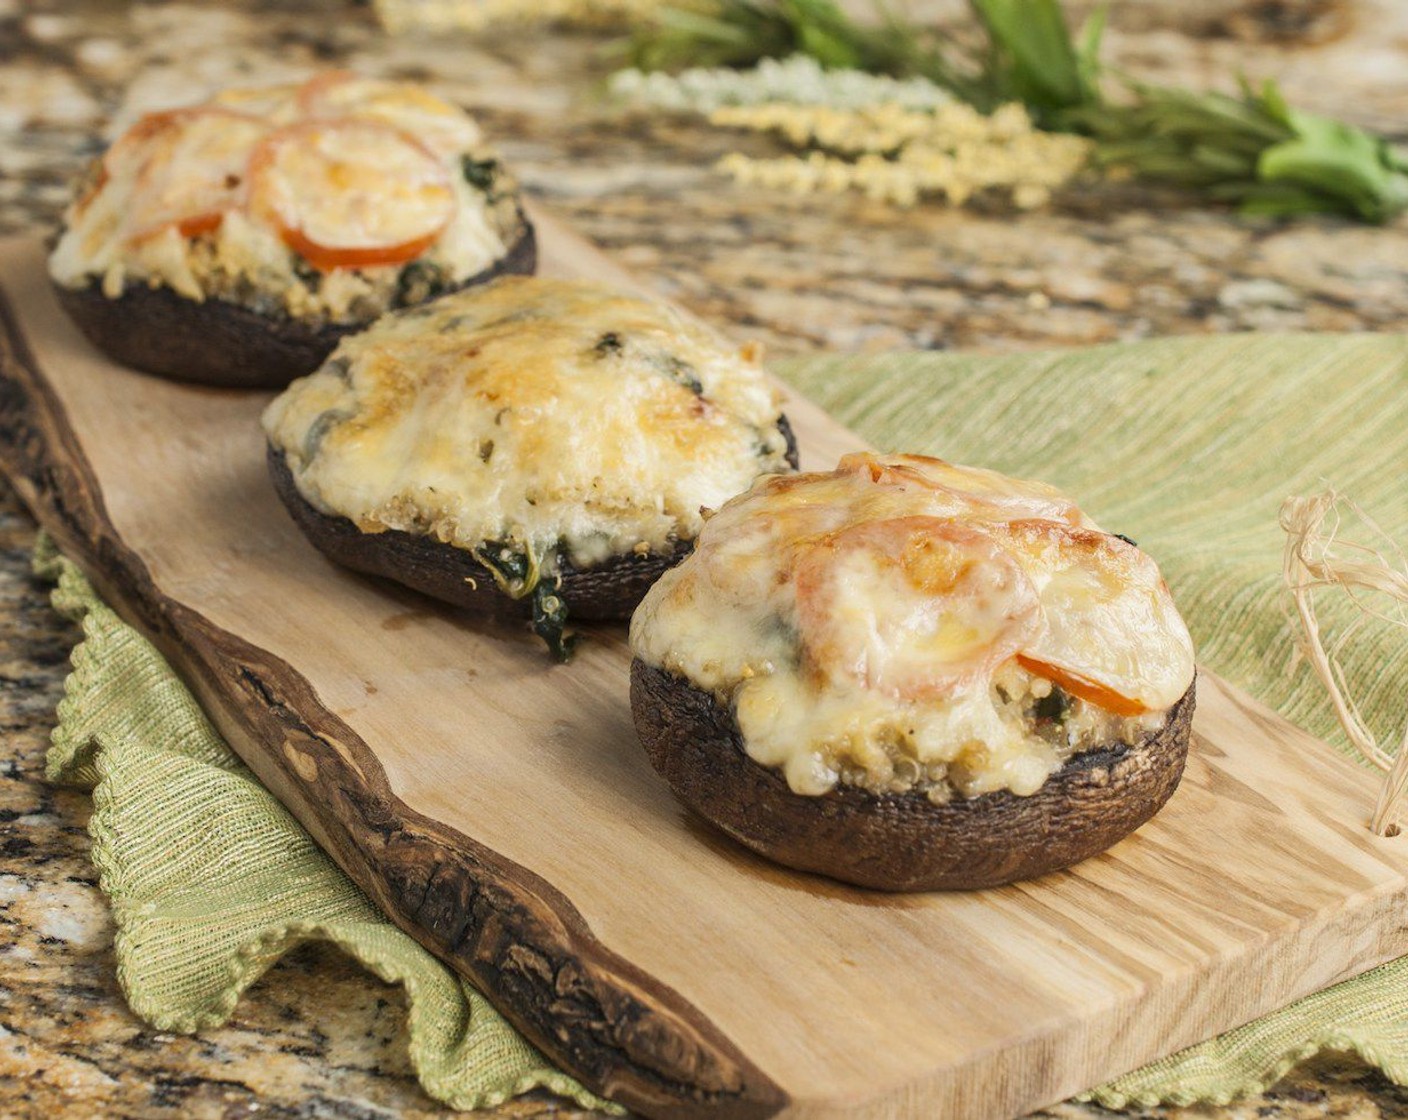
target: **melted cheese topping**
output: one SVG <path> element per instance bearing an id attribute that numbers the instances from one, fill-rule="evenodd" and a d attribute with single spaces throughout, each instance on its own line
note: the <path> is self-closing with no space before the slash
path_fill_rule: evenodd
<path id="1" fill-rule="evenodd" d="M 454 158 L 483 146 L 483 138 L 475 120 L 421 88 L 406 83 L 360 79 L 345 71 L 334 71 L 305 84 L 301 92 L 301 109 L 310 118 L 340 118 L 352 116 L 358 119 L 378 121 L 408 131 L 429 148 L 443 156 Z"/>
<path id="2" fill-rule="evenodd" d="M 441 287 L 456 285 L 483 271 L 503 256 L 518 222 L 515 185 L 502 174 L 488 191 L 468 181 L 465 163 L 482 168 L 495 159 L 470 116 L 412 85 L 362 79 L 337 71 L 298 85 L 224 91 L 204 106 L 146 116 L 115 142 L 65 216 L 65 227 L 50 260 L 50 273 L 59 284 L 78 289 L 98 278 L 106 295 L 116 299 L 130 282 L 164 285 L 195 301 L 217 296 L 259 311 L 318 321 L 368 321 L 404 299 L 403 269 L 408 259 L 432 269 Z"/>
<path id="3" fill-rule="evenodd" d="M 208 104 L 253 116 L 278 125 L 291 124 L 304 117 L 301 101 L 302 92 L 319 77 L 301 85 L 287 84 L 253 87 L 235 87 L 217 92 L 209 99 Z"/>
<path id="4" fill-rule="evenodd" d="M 129 161 L 136 184 L 125 218 L 125 227 L 136 239 L 169 226 L 189 223 L 203 228 L 217 225 L 225 211 L 241 207 L 248 193 L 245 172 L 254 150 L 266 131 L 259 121 L 235 113 L 214 112 L 195 114 L 169 114 L 160 119 L 149 138 L 133 144 L 133 153 L 117 153 L 113 164 L 120 168 Z"/>
<path id="5" fill-rule="evenodd" d="M 374 250 L 434 238 L 453 219 L 456 203 L 451 176 L 436 155 L 401 131 L 373 121 L 312 122 L 277 132 L 252 170 L 255 213 L 268 212 L 279 229 L 295 230 L 308 240 L 329 249 Z"/>
<path id="6" fill-rule="evenodd" d="M 351 519 L 365 532 L 400 529 L 473 550 L 487 541 L 505 541 L 532 554 L 551 575 L 562 552 L 580 568 L 618 554 L 667 550 L 699 534 L 705 507 L 715 508 L 766 472 L 787 470 L 778 401 L 750 347 L 739 353 L 669 308 L 589 284 L 511 277 L 385 317 L 363 333 L 345 339 L 323 369 L 291 385 L 266 411 L 263 422 L 272 446 L 283 452 L 301 494 L 319 510 Z"/>
<path id="7" fill-rule="evenodd" d="M 935 800 L 1004 790 L 1031 795 L 1071 754 L 1156 729 L 1194 679 L 1192 642 L 1154 562 L 1133 545 L 1100 531 L 1071 501 L 1050 487 L 922 456 L 848 455 L 835 472 L 765 479 L 709 519 L 690 558 L 664 575 L 639 606 L 631 625 L 631 649 L 642 661 L 683 677 L 732 705 L 750 758 L 783 771 L 794 792 L 818 796 L 843 781 L 879 793 L 923 789 Z"/>

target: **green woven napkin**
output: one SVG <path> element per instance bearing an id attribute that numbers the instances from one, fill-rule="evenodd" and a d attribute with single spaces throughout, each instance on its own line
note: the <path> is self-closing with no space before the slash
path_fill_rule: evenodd
<path id="1" fill-rule="evenodd" d="M 1358 502 L 1394 540 L 1408 547 L 1408 337 L 1380 335 L 1243 335 L 1163 340 L 1074 351 L 1001 356 L 902 354 L 813 358 L 790 363 L 781 371 L 799 390 L 881 448 L 925 452 L 1050 481 L 1074 495 L 1104 528 L 1131 536 L 1158 559 L 1198 645 L 1200 661 L 1318 736 L 1348 749 L 1326 693 L 1304 666 L 1293 672 L 1293 629 L 1281 575 L 1280 503 L 1286 496 L 1317 493 L 1330 484 Z M 1086 1094 L 1107 1107 L 1227 1101 L 1240 1093 L 1263 1090 L 1296 1063 L 1323 1049 L 1354 1050 L 1397 1082 L 1408 1083 L 1408 958 L 1403 958 L 1238 1030 L 1145 1067 Z M 1383 745 L 1399 743 L 1408 713 L 1408 637 L 1390 624 L 1376 619 L 1362 626 L 1341 657 L 1349 692 Z M 1316 604 L 1325 632 L 1331 637 L 1357 616 L 1349 603 L 1326 596 Z"/>
<path id="2" fill-rule="evenodd" d="M 1282 542 L 1276 514 L 1283 497 L 1336 485 L 1361 503 L 1398 540 L 1408 540 L 1408 340 L 1387 336 L 1241 336 L 1000 357 L 912 354 L 815 358 L 788 362 L 780 373 L 879 447 L 927 452 L 1049 479 L 1074 493 L 1105 527 L 1131 535 L 1158 557 L 1199 643 L 1203 662 L 1320 735 L 1342 743 L 1327 702 L 1308 673 L 1288 673 L 1291 633 L 1278 580 Z M 473 992 L 377 913 L 218 739 L 196 704 L 153 648 L 102 605 L 73 566 L 42 546 L 36 568 L 59 582 L 54 603 L 85 626 L 49 760 L 51 777 L 95 786 L 94 854 L 117 918 L 119 975 L 134 1010 L 162 1029 L 193 1030 L 226 1018 L 241 992 L 291 944 L 315 936 L 334 940 L 383 977 L 405 983 L 411 1004 L 411 1055 L 426 1090 L 456 1107 L 484 1106 L 538 1084 L 589 1102 L 580 1087 L 552 1069 Z M 1408 962 L 1407 957 L 1092 1091 L 1102 1105 L 1215 1102 L 1270 1084 L 1295 1062 L 1323 1048 L 1354 1049 L 1396 1081 L 1408 1081 Z M 1344 659 L 1348 683 L 1370 725 L 1391 742 L 1408 693 L 1408 644 L 1386 624 L 1365 626 Z M 1345 611 L 1325 611 L 1327 632 L 1349 619 Z"/>
<path id="3" fill-rule="evenodd" d="M 541 1086 L 590 1108 L 605 1104 L 552 1066 L 475 991 L 387 919 L 332 862 L 223 742 L 186 688 L 154 647 L 103 604 L 82 574 L 43 537 L 35 553 L 35 572 L 57 583 L 52 604 L 82 626 L 47 760 L 49 778 L 93 788 L 92 854 L 115 917 L 118 978 L 133 1012 L 159 1029 L 186 1033 L 225 1022 L 242 993 L 288 949 L 313 938 L 334 942 L 378 976 L 407 989 L 410 1060 L 424 1089 L 433 1097 L 462 1110 L 489 1107 Z"/>

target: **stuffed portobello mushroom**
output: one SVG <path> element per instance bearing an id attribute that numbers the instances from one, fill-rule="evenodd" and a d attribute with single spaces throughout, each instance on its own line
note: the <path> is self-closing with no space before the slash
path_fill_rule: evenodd
<path id="1" fill-rule="evenodd" d="M 627 619 L 650 585 L 691 549 L 705 515 L 763 475 L 796 468 L 796 444 L 754 347 L 734 348 L 670 308 L 588 283 L 509 277 L 382 318 L 365 332 L 347 337 L 317 373 L 293 383 L 264 413 L 271 471 L 279 494 L 308 538 L 332 560 L 482 613 L 525 617 L 560 659 L 570 652 L 567 619 Z"/>
<path id="2" fill-rule="evenodd" d="M 1075 504 L 1048 486 L 924 457 L 860 454 L 846 457 L 834 472 L 763 479 L 708 520 L 690 557 L 656 582 L 633 617 L 631 701 L 638 734 L 652 762 L 682 801 L 743 844 L 780 863 L 871 888 L 913 890 L 984 887 L 1036 876 L 1097 854 L 1148 820 L 1171 795 L 1182 773 L 1190 736 L 1195 674 L 1191 639 L 1154 562 L 1127 539 L 1102 532 Z"/>
<path id="3" fill-rule="evenodd" d="M 63 307 L 93 343 L 123 364 L 174 379 L 235 387 L 281 387 L 318 367 L 344 335 L 384 314 L 505 273 L 532 273 L 537 259 L 533 231 L 523 213 L 515 185 L 469 115 L 412 84 L 366 79 L 341 71 L 322 74 L 301 85 L 228 90 L 202 105 L 145 115 L 114 141 L 81 181 L 49 260 L 50 277 Z"/>

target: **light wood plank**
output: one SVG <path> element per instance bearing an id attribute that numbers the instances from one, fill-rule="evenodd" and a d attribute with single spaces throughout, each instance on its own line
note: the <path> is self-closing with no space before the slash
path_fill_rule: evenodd
<path id="1" fill-rule="evenodd" d="M 729 1093 L 693 1104 L 628 1085 L 625 1097 L 652 1114 L 685 1111 L 818 1117 L 1005 1116 L 1061 1098 L 1408 950 L 1400 917 L 1408 890 L 1408 848 L 1365 830 L 1373 778 L 1210 675 L 1201 676 L 1193 753 L 1184 783 L 1163 814 L 1106 855 L 1040 881 L 980 893 L 892 898 L 773 868 L 690 820 L 654 775 L 634 739 L 627 702 L 624 628 L 597 627 L 572 666 L 551 666 L 534 640 L 513 630 L 484 631 L 469 617 L 333 568 L 302 539 L 279 505 L 266 478 L 257 417 L 267 396 L 181 388 L 114 367 L 92 352 L 63 318 L 41 283 L 39 247 L 11 242 L 0 249 L 0 280 L 100 486 L 114 531 L 147 566 L 161 596 L 295 668 L 325 707 L 369 747 L 396 796 L 415 812 L 469 837 L 551 884 L 578 910 L 601 945 L 682 1000 L 783 1094 L 774 1100 Z M 294 741 L 261 741 L 240 717 L 241 699 L 207 672 L 186 668 L 235 746 L 359 880 L 376 853 L 341 851 L 339 806 L 311 800 L 292 773 L 308 758 Z M 546 272 L 630 281 L 596 251 L 540 214 Z M 787 404 L 807 464 L 826 465 L 861 441 L 796 397 Z M 343 753 L 356 776 L 368 763 L 351 749 Z M 100 556 L 84 558 L 102 582 Z"/>

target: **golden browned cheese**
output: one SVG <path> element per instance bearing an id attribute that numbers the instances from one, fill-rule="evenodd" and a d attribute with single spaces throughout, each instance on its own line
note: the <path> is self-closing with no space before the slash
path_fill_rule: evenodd
<path id="1" fill-rule="evenodd" d="M 936 800 L 1003 789 L 1030 795 L 1073 753 L 1152 730 L 1190 686 L 1194 671 L 1192 641 L 1154 562 L 1134 545 L 1101 531 L 1074 503 L 1050 487 L 922 456 L 848 455 L 836 471 L 762 481 L 709 520 L 691 557 L 661 578 L 638 608 L 630 630 L 633 653 L 649 664 L 675 673 L 732 704 L 749 756 L 784 772 L 794 792 L 816 795 L 844 782 L 882 793 L 922 789 Z"/>
<path id="2" fill-rule="evenodd" d="M 50 260 L 50 274 L 61 286 L 79 288 L 97 279 L 111 298 L 132 282 L 166 286 L 192 301 L 219 298 L 304 319 L 340 322 L 370 318 L 395 304 L 404 262 L 312 268 L 290 244 L 281 222 L 299 227 L 309 239 L 355 252 L 403 244 L 418 246 L 414 258 L 448 287 L 483 272 L 508 251 L 503 236 L 516 222 L 515 190 L 471 116 L 411 84 L 365 79 L 339 72 L 317 76 L 302 85 L 227 90 L 200 106 L 144 117 L 114 141 L 97 174 L 66 211 L 62 235 Z M 466 172 L 491 167 L 498 179 L 488 191 Z"/>
<path id="3" fill-rule="evenodd" d="M 666 550 L 699 534 L 705 508 L 716 508 L 765 473 L 787 470 L 778 399 L 750 348 L 743 354 L 669 308 L 592 284 L 513 277 L 390 315 L 343 343 L 323 369 L 291 385 L 265 412 L 264 425 L 272 445 L 283 452 L 301 494 L 319 510 L 347 517 L 368 533 L 397 528 L 471 549 L 488 540 L 512 540 L 543 560 L 550 573 L 560 551 L 581 567 L 617 554 Z"/>

